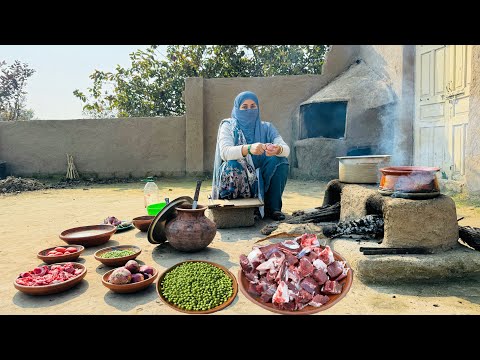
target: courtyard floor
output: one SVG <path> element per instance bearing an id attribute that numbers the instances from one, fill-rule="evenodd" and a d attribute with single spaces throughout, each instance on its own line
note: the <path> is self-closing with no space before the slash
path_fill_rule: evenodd
<path id="1" fill-rule="evenodd" d="M 181 314 L 164 304 L 159 298 L 153 285 L 144 291 L 132 294 L 118 294 L 111 292 L 101 284 L 101 276 L 110 269 L 94 259 L 93 253 L 100 248 L 120 244 L 132 244 L 142 247 L 142 252 L 138 259 L 162 272 L 174 264 L 189 259 L 202 259 L 216 262 L 226 267 L 236 276 L 239 269 L 239 255 L 250 251 L 254 241 L 264 237 L 259 230 L 271 221 L 257 221 L 254 227 L 231 229 L 219 229 L 213 242 L 203 251 L 193 254 L 177 252 L 169 246 L 149 244 L 145 234 L 135 229 L 113 235 L 108 243 L 97 247 L 87 248 L 79 259 L 87 268 L 87 275 L 79 285 L 63 293 L 40 297 L 28 296 L 16 290 L 12 283 L 20 272 L 31 270 L 42 262 L 35 257 L 38 251 L 49 247 L 66 244 L 57 237 L 63 230 L 74 227 L 101 223 L 106 216 L 114 216 L 125 221 L 146 214 L 143 204 L 143 183 L 134 183 L 107 185 L 93 185 L 83 188 L 35 191 L 0 196 L 0 251 L 3 275 L 0 279 L 0 314 Z M 409 284 L 367 285 L 354 277 L 352 288 L 345 298 L 331 308 L 316 314 L 480 314 L 480 279 L 474 278 Z M 285 212 L 321 206 L 326 183 L 315 181 L 289 180 L 283 199 Z M 174 198 L 185 195 L 193 197 L 196 181 L 187 179 L 161 179 L 157 182 L 162 197 Z M 274 314 L 254 304 L 239 291 L 237 297 L 229 307 L 215 314 Z M 455 196 L 458 217 L 465 216 L 460 225 L 480 226 L 480 205 L 470 203 L 460 196 Z M 202 185 L 199 204 L 208 204 L 207 197 L 211 189 L 209 181 Z"/>

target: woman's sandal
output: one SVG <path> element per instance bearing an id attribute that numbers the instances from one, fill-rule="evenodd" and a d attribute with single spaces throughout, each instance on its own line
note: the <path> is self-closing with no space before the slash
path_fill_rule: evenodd
<path id="1" fill-rule="evenodd" d="M 280 221 L 285 219 L 285 215 L 280 211 L 275 211 L 270 215 L 271 219 L 272 219 L 276 221 Z"/>

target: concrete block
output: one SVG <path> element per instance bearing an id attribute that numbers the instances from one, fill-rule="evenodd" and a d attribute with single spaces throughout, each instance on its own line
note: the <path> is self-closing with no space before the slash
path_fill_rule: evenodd
<path id="1" fill-rule="evenodd" d="M 423 247 L 438 250 L 447 250 L 456 246 L 459 236 L 456 209 L 454 201 L 449 197 L 444 195 L 440 195 L 434 199 L 420 200 L 412 200 L 386 197 L 383 207 L 384 227 L 384 239 L 382 245 L 386 247 Z"/>
<path id="2" fill-rule="evenodd" d="M 373 195 L 377 194 L 378 185 L 362 185 L 348 184 L 343 187 L 341 194 L 341 198 L 340 203 L 341 207 L 340 214 L 340 221 L 348 221 L 364 217 L 368 214 L 367 211 L 367 200 Z"/>

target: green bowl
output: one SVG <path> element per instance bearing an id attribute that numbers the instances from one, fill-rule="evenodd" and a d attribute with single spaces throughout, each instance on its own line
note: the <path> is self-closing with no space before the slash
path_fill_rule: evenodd
<path id="1" fill-rule="evenodd" d="M 147 211 L 148 215 L 155 216 L 166 206 L 166 204 L 165 202 L 161 202 L 161 203 L 152 204 L 148 206 L 147 207 Z"/>

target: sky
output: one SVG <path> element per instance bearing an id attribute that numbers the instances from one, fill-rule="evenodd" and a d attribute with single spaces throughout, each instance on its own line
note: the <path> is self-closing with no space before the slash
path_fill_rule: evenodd
<path id="1" fill-rule="evenodd" d="M 113 72 L 118 64 L 127 68 L 130 64 L 129 54 L 139 49 L 146 49 L 149 45 L 0 45 L 0 61 L 5 60 L 9 66 L 15 59 L 26 63 L 36 71 L 28 80 L 26 89 L 27 93 L 27 108 L 34 109 L 35 119 L 47 120 L 60 119 L 78 119 L 83 118 L 82 111 L 82 102 L 72 94 L 74 90 L 78 89 L 86 94 L 86 89 L 94 83 L 89 77 L 95 70 L 109 71 Z M 165 54 L 166 45 L 158 47 L 159 52 Z"/>

